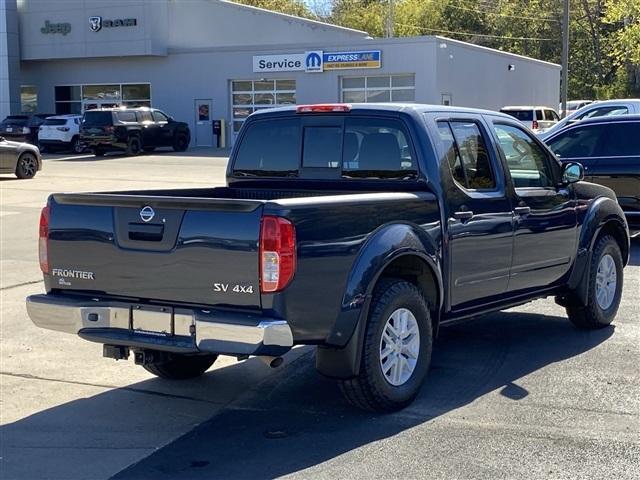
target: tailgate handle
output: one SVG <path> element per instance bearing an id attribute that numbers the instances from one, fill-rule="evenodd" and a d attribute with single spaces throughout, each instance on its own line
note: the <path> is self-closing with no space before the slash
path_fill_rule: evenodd
<path id="1" fill-rule="evenodd" d="M 129 239 L 137 241 L 147 241 L 158 242 L 162 241 L 164 230 L 164 225 L 133 223 L 129 223 Z"/>

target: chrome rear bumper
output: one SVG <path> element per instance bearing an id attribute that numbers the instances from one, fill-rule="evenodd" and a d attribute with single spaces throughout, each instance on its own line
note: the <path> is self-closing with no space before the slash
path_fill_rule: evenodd
<path id="1" fill-rule="evenodd" d="M 99 343 L 186 353 L 209 352 L 236 355 L 281 355 L 293 346 L 292 332 L 286 321 L 266 318 L 255 315 L 217 310 L 191 309 L 120 302 L 55 295 L 33 295 L 26 299 L 27 312 L 34 324 L 42 328 L 76 334 L 87 340 Z"/>

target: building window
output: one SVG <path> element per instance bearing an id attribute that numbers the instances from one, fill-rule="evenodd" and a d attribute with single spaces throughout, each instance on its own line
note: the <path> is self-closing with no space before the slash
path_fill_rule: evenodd
<path id="1" fill-rule="evenodd" d="M 261 109 L 294 104 L 296 103 L 296 81 L 292 79 L 285 79 L 269 80 L 261 79 L 259 80 L 233 80 L 231 83 L 231 93 L 233 133 L 237 134 L 246 118 L 253 112 Z"/>
<path id="2" fill-rule="evenodd" d="M 103 84 L 60 86 L 55 86 L 56 114 L 80 114 L 86 110 L 101 107 L 124 106 L 132 107 L 151 106 L 151 88 L 149 83 L 141 84 Z"/>
<path id="3" fill-rule="evenodd" d="M 341 77 L 341 101 L 349 103 L 388 102 L 415 102 L 415 76 L 411 74 L 409 75 L 367 76 L 361 77 Z"/>
<path id="4" fill-rule="evenodd" d="M 21 97 L 21 113 L 35 113 L 37 110 L 37 88 L 34 86 L 30 86 L 23 85 L 21 88 L 20 99 Z"/>

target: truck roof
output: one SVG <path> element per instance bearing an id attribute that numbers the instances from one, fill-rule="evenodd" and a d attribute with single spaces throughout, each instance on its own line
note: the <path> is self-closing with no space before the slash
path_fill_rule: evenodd
<path id="1" fill-rule="evenodd" d="M 424 104 L 414 103 L 395 103 L 332 103 L 329 105 L 346 105 L 350 106 L 350 111 L 378 111 L 403 112 L 414 111 L 420 113 L 435 113 L 439 112 L 454 113 L 463 113 L 498 116 L 510 119 L 513 118 L 507 115 L 496 111 L 462 107 Z M 278 113 L 295 112 L 301 105 L 291 105 L 287 106 L 259 110 L 252 114 L 253 117 L 268 114 Z"/>

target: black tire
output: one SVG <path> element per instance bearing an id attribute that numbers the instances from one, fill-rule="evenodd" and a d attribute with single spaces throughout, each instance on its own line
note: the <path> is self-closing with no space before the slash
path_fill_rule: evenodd
<path id="1" fill-rule="evenodd" d="M 577 327 L 581 329 L 592 330 L 606 327 L 611 324 L 615 317 L 620 304 L 623 284 L 623 261 L 619 246 L 612 236 L 606 235 L 598 240 L 593 251 L 589 270 L 588 287 L 588 298 L 587 305 L 571 304 L 566 307 L 569 320 Z M 613 298 L 609 306 L 602 308 L 597 297 L 598 268 L 604 256 L 611 256 L 616 269 L 615 273 L 616 283 Z"/>
<path id="2" fill-rule="evenodd" d="M 103 149 L 99 148 L 94 148 L 92 151 L 93 154 L 97 157 L 102 157 L 105 155 L 105 151 Z"/>
<path id="3" fill-rule="evenodd" d="M 173 146 L 173 150 L 177 152 L 181 152 L 186 151 L 189 145 L 190 141 L 189 137 L 183 133 L 177 133 L 174 139 Z"/>
<path id="4" fill-rule="evenodd" d="M 33 178 L 36 174 L 38 169 L 38 161 L 35 155 L 29 152 L 25 152 L 19 156 L 16 166 L 15 175 L 20 179 L 29 179 Z"/>
<path id="5" fill-rule="evenodd" d="M 142 150 L 142 143 L 140 137 L 137 135 L 132 135 L 128 138 L 127 145 L 126 154 L 130 156 L 135 156 L 140 154 Z"/>
<path id="6" fill-rule="evenodd" d="M 340 381 L 340 388 L 346 399 L 355 406 L 364 410 L 379 412 L 392 412 L 404 408 L 414 400 L 428 372 L 431 359 L 433 335 L 431 320 L 426 300 L 414 284 L 398 279 L 382 279 L 376 287 L 372 300 L 364 341 L 359 375 L 352 379 Z M 389 382 L 383 372 L 381 361 L 382 336 L 389 317 L 399 309 L 408 309 L 417 321 L 419 336 L 419 350 L 414 370 L 403 384 L 396 386 Z"/>
<path id="7" fill-rule="evenodd" d="M 74 153 L 79 154 L 84 152 L 84 147 L 79 137 L 80 136 L 74 136 L 71 141 L 70 144 L 70 150 Z"/>
<path id="8" fill-rule="evenodd" d="M 192 355 L 168 354 L 166 360 L 162 362 L 144 365 L 144 368 L 149 372 L 161 378 L 173 380 L 180 380 L 193 378 L 203 375 L 213 364 L 218 356 L 216 355 Z"/>

